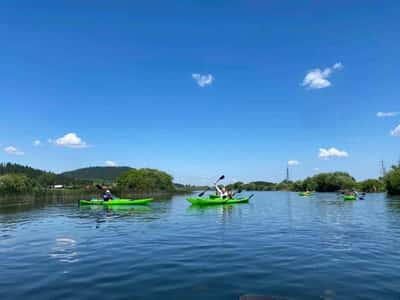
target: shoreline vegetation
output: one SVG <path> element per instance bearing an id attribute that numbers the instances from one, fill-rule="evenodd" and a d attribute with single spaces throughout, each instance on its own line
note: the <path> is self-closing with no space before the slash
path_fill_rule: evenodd
<path id="1" fill-rule="evenodd" d="M 186 193 L 207 189 L 205 186 L 197 186 L 174 183 L 171 175 L 163 171 L 148 168 L 138 169 L 127 167 L 91 167 L 58 174 L 11 163 L 2 163 L 0 167 L 0 195 L 15 195 L 30 194 L 38 196 L 49 194 L 75 194 L 90 195 L 99 197 L 99 191 L 96 187 L 96 183 L 110 187 L 115 195 L 122 197 L 130 197 L 148 195 L 156 195 Z M 400 195 L 400 164 L 394 166 L 382 178 L 357 181 L 349 174 L 345 172 L 322 173 L 296 181 L 284 181 L 277 183 L 262 181 L 256 181 L 247 183 L 239 182 L 228 185 L 227 188 L 233 190 L 260 191 L 292 191 L 297 192 L 302 191 L 335 192 L 346 190 L 357 190 L 363 192 L 386 192 L 391 195 Z"/>
<path id="2" fill-rule="evenodd" d="M 247 183 L 237 182 L 227 186 L 230 189 L 236 190 L 237 189 L 249 191 L 285 191 L 302 192 L 307 191 L 324 192 L 357 191 L 369 193 L 377 193 L 386 192 L 390 195 L 400 195 L 400 167 L 394 166 L 392 170 L 387 173 L 385 177 L 376 179 L 368 179 L 361 181 L 357 181 L 352 176 L 345 172 L 321 173 L 305 179 L 304 180 L 290 181 L 285 180 L 279 183 L 275 183 L 262 181 L 258 181 Z"/>
<path id="3" fill-rule="evenodd" d="M 166 194 L 188 193 L 197 190 L 207 188 L 203 186 L 186 185 L 173 182 L 173 177 L 167 173 L 156 169 L 136 169 L 128 167 L 91 167 L 58 174 L 41 170 L 26 166 L 10 163 L 0 164 L 0 195 L 17 195 L 30 194 L 38 196 L 48 194 L 58 194 L 62 192 L 65 194 L 76 194 L 93 195 L 93 197 L 99 197 L 101 193 L 95 185 L 107 186 L 114 194 L 120 197 L 149 196 L 154 196 Z"/>

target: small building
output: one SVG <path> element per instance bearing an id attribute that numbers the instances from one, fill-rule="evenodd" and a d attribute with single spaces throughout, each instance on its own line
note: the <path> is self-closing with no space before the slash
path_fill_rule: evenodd
<path id="1" fill-rule="evenodd" d="M 53 188 L 56 189 L 63 189 L 64 187 L 64 185 L 53 185 Z"/>

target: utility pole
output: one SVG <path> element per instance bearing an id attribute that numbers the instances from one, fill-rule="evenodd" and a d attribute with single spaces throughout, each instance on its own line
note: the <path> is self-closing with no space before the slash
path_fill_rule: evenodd
<path id="1" fill-rule="evenodd" d="M 383 178 L 386 174 L 386 169 L 384 163 L 383 159 L 382 161 L 381 159 L 381 173 Z"/>
<path id="2" fill-rule="evenodd" d="M 287 165 L 286 172 L 286 180 L 288 183 L 290 178 L 289 175 L 289 168 Z"/>

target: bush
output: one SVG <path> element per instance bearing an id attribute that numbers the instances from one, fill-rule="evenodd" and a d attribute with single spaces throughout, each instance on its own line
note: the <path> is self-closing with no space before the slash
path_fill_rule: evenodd
<path id="1" fill-rule="evenodd" d="M 26 175 L 22 174 L 8 174 L 0 176 L 0 192 L 5 193 L 22 193 L 29 192 L 33 190 L 35 186 L 35 183 L 29 178 Z"/>
<path id="2" fill-rule="evenodd" d="M 393 166 L 391 170 L 385 175 L 384 180 L 386 187 L 387 190 L 390 195 L 400 195 L 400 165 L 396 166 Z"/>

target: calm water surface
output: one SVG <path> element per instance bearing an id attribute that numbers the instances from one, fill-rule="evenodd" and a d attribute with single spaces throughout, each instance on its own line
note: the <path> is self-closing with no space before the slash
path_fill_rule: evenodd
<path id="1" fill-rule="evenodd" d="M 107 209 L 100 207 L 78 207 L 75 201 L 40 205 L 0 208 L 0 299 L 237 299 L 244 294 L 274 295 L 294 299 L 400 299 L 400 199 L 386 197 L 382 194 L 371 194 L 363 201 L 345 202 L 333 194 L 319 194 L 310 198 L 299 198 L 296 193 L 274 192 L 260 192 L 247 204 L 208 207 L 200 209 L 189 205 L 183 196 L 157 201 L 146 207 L 118 207 Z"/>

